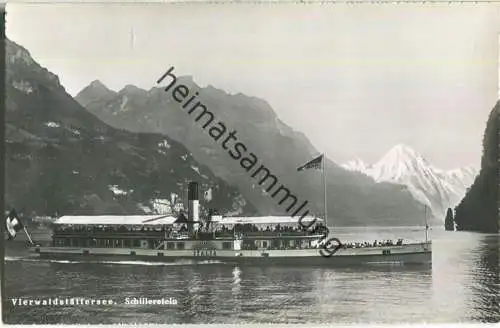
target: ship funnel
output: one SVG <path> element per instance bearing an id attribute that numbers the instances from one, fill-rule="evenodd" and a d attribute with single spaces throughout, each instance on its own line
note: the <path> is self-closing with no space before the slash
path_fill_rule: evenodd
<path id="1" fill-rule="evenodd" d="M 199 196 L 198 183 L 196 182 L 190 182 L 188 188 L 188 217 L 190 221 L 199 222 Z"/>

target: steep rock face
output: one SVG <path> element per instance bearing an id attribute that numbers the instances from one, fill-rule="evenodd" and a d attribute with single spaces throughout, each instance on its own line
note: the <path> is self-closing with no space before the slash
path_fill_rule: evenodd
<path id="1" fill-rule="evenodd" d="M 346 169 L 362 173 L 372 178 L 377 182 L 388 182 L 402 185 L 407 187 L 416 200 L 429 207 L 437 220 L 443 221 L 448 208 L 456 206 L 465 194 L 467 189 L 471 186 L 477 174 L 477 170 L 472 167 L 465 167 L 448 171 L 444 171 L 435 167 L 419 153 L 407 145 L 399 144 L 390 149 L 380 160 L 373 165 L 369 166 L 364 163 L 359 159 L 350 162 L 343 165 Z"/>
<path id="2" fill-rule="evenodd" d="M 499 138 L 500 102 L 497 103 L 490 114 L 487 122 L 483 140 L 483 154 L 481 160 L 481 169 L 479 175 L 460 203 L 455 209 L 455 221 L 458 230 L 478 231 L 482 232 L 497 233 L 499 230 L 498 194 L 499 178 Z"/>
<path id="3" fill-rule="evenodd" d="M 233 185 L 263 213 L 273 215 L 286 213 L 286 206 L 282 206 L 259 186 L 259 179 L 253 178 L 241 167 L 239 162 L 230 157 L 227 150 L 213 140 L 201 126 L 173 98 L 171 92 L 165 92 L 163 88 L 154 88 L 148 91 L 134 89 L 134 93 L 124 88 L 114 95 L 111 92 L 96 102 L 96 94 L 87 86 L 75 98 L 91 112 L 108 124 L 135 132 L 146 131 L 162 132 L 185 145 L 197 160 L 206 164 L 216 174 Z M 263 100 L 241 94 L 231 95 L 210 86 L 203 88 L 198 87 L 191 78 L 177 76 L 177 84 L 185 84 L 191 91 L 191 95 L 197 90 L 199 101 L 215 115 L 217 121 L 223 122 L 229 129 L 236 131 L 238 140 L 246 145 L 249 151 L 256 155 L 260 164 L 264 165 L 295 195 L 301 200 L 308 199 L 310 211 L 321 215 L 323 211 L 323 189 L 321 175 L 319 171 L 308 171 L 297 173 L 297 167 L 317 156 L 318 152 L 303 134 L 295 131 L 280 120 L 269 105 Z M 377 184 L 371 179 L 360 174 L 347 171 L 328 159 L 327 163 L 328 181 L 329 216 L 336 225 L 410 225 L 422 222 L 423 206 L 413 199 L 410 193 L 400 186 L 385 183 Z"/>
<path id="4" fill-rule="evenodd" d="M 217 208 L 224 212 L 255 214 L 255 209 L 235 188 L 231 187 L 194 159 L 189 151 L 178 143 L 163 135 L 150 133 L 135 133 L 112 128 L 90 113 L 67 94 L 56 76 L 36 63 L 25 48 L 7 40 L 6 51 L 7 64 L 6 95 L 6 205 L 29 215 L 46 215 L 80 213 L 103 214 L 135 214 L 158 211 L 160 203 L 174 206 L 171 201 L 178 202 L 185 199 L 187 183 L 191 180 L 199 182 L 201 191 L 211 190 L 211 201 L 201 198 L 201 205 Z M 95 81 L 92 85 L 94 93 L 103 96 L 111 92 Z"/>

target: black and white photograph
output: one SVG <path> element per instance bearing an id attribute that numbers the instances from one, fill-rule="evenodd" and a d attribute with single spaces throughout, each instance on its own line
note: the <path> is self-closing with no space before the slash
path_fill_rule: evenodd
<path id="1" fill-rule="evenodd" d="M 447 324 L 500 322 L 499 143 L 500 10 L 494 4 L 462 3 L 199 3 L 17 3 L 4 6 L 4 203 L 2 287 L 2 319 L 4 324 L 217 324 L 259 325 L 270 324 Z"/>

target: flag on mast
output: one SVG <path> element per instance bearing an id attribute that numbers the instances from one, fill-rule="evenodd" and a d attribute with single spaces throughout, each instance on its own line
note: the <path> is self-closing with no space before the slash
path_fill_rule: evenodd
<path id="1" fill-rule="evenodd" d="M 16 212 L 13 208 L 6 219 L 6 230 L 8 234 L 8 239 L 11 240 L 15 238 L 17 234 L 18 231 L 23 230 L 24 226 L 18 217 Z"/>
<path id="2" fill-rule="evenodd" d="M 319 156 L 310 161 L 303 165 L 298 168 L 297 167 L 297 171 L 301 171 L 309 169 L 321 169 L 323 165 L 323 162 L 324 154 L 323 154 Z"/>
<path id="3" fill-rule="evenodd" d="M 328 216 L 327 195 L 326 172 L 326 167 L 324 159 L 325 159 L 325 154 L 323 153 L 305 164 L 296 169 L 298 170 L 296 171 L 302 171 L 310 169 L 320 170 L 321 169 L 322 170 L 324 190 L 324 225 L 327 226 L 328 224 Z"/>

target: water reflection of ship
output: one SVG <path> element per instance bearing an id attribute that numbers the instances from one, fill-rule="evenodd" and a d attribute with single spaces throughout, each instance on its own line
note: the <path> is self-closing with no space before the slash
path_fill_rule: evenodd
<path id="1" fill-rule="evenodd" d="M 200 303 L 203 293 L 203 281 L 200 276 L 201 272 L 187 271 L 187 275 L 183 277 L 186 288 L 186 294 L 184 298 L 183 307 L 183 313 L 190 317 L 194 317 L 197 313 L 203 307 Z"/>
<path id="2" fill-rule="evenodd" d="M 234 305 L 234 309 L 236 313 L 241 313 L 242 306 L 243 300 L 242 301 L 241 283 L 242 279 L 241 278 L 242 271 L 239 266 L 235 266 L 232 272 L 232 278 L 231 287 L 232 297 Z"/>

